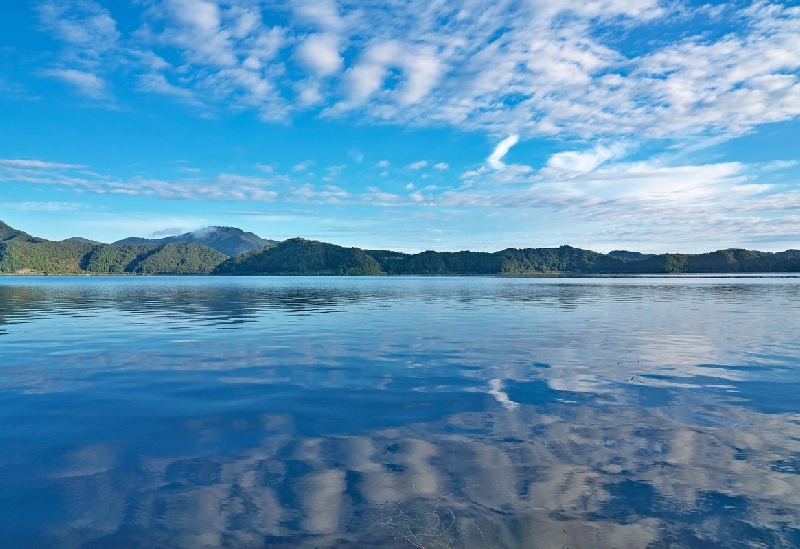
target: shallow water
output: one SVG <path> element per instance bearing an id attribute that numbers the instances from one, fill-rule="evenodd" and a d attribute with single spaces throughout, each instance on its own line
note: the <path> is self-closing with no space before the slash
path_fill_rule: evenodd
<path id="1" fill-rule="evenodd" d="M 9 277 L 0 279 L 0 541 L 3 548 L 208 547 L 634 547 L 800 547 L 800 278 L 690 277 L 582 279 L 420 278 L 267 278 Z"/>

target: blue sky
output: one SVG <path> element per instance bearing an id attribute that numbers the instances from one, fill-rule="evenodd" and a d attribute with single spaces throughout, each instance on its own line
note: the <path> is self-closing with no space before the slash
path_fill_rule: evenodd
<path id="1" fill-rule="evenodd" d="M 128 0 L 3 2 L 0 11 L 0 219 L 32 234 L 56 240 L 78 235 L 108 242 L 128 236 L 164 236 L 212 225 L 232 225 L 275 240 L 298 236 L 353 246 L 417 251 L 572 245 L 603 251 L 620 248 L 651 252 L 699 252 L 728 247 L 780 250 L 800 247 L 800 12 L 797 2 L 700 3 L 647 0 L 386 1 Z"/>

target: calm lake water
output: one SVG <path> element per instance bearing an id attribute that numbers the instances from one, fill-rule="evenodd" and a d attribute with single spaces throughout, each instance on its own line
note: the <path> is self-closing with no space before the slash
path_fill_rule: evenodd
<path id="1" fill-rule="evenodd" d="M 392 547 L 527 548 L 800 547 L 800 278 L 675 277 L 619 279 L 382 278 L 200 278 L 0 277 L 0 547 L 97 548 L 321 548 Z"/>

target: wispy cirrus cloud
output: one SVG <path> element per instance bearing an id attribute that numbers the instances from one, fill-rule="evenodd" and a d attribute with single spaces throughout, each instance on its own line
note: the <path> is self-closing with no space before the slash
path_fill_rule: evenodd
<path id="1" fill-rule="evenodd" d="M 85 168 L 86 166 L 78 164 L 74 164 L 44 161 L 31 159 L 0 159 L 0 167 L 27 169 L 51 169 L 68 170 Z"/>
<path id="2" fill-rule="evenodd" d="M 45 76 L 56 78 L 65 82 L 73 86 L 82 94 L 91 98 L 100 99 L 107 96 L 106 83 L 104 79 L 93 73 L 74 69 L 49 69 L 41 72 Z"/>
<path id="3" fill-rule="evenodd" d="M 694 164 L 681 162 L 679 155 L 641 161 L 624 160 L 621 150 L 609 145 L 552 154 L 541 169 L 511 163 L 501 170 L 484 169 L 461 184 L 417 186 L 388 183 L 368 186 L 364 191 L 354 191 L 329 183 L 344 167 L 338 164 L 325 169 L 327 180 L 320 185 L 310 184 L 305 172 L 223 173 L 171 178 L 135 177 L 125 180 L 94 173 L 77 164 L 11 159 L 0 160 L 0 183 L 48 185 L 70 192 L 209 202 L 227 201 L 253 204 L 335 206 L 356 213 L 364 206 L 399 209 L 410 215 L 431 215 L 441 220 L 456 215 L 484 218 L 503 217 L 506 227 L 518 222 L 530 231 L 531 219 L 552 217 L 571 221 L 546 226 L 552 244 L 568 243 L 609 249 L 626 243 L 644 241 L 657 250 L 698 251 L 698 234 L 703 234 L 703 245 L 760 247 L 763 243 L 800 242 L 800 192 L 793 181 L 782 183 L 763 177 L 793 168 L 792 162 L 778 165 L 725 162 Z M 577 230 L 582 235 L 580 243 L 574 240 Z M 368 173 L 375 167 L 367 166 L 363 168 Z"/>
<path id="4" fill-rule="evenodd" d="M 0 203 L 0 207 L 4 210 L 11 210 L 37 212 L 54 212 L 75 211 L 84 209 L 88 206 L 75 202 L 41 201 L 20 201 L 18 202 L 6 202 Z"/>
<path id="5" fill-rule="evenodd" d="M 80 94 L 96 100 L 111 98 L 104 73 L 113 71 L 116 58 L 115 54 L 120 36 L 114 19 L 108 10 L 93 0 L 77 0 L 70 2 L 59 0 L 50 0 L 42 3 L 37 7 L 42 29 L 60 39 L 64 45 L 57 66 L 41 70 L 40 75 L 58 79 L 72 86 Z"/>
<path id="6" fill-rule="evenodd" d="M 109 11 L 100 4 L 92 0 L 76 0 L 70 1 L 56 0 L 42 2 L 38 7 L 41 22 L 44 30 L 51 32 L 56 36 L 74 48 L 69 53 L 87 62 L 94 61 L 103 53 L 115 47 L 120 36 L 116 23 Z"/>

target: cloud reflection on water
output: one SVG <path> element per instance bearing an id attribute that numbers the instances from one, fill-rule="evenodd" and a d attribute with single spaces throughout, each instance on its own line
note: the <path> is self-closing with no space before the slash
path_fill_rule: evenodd
<path id="1" fill-rule="evenodd" d="M 793 369 L 800 355 L 790 320 L 800 284 L 742 284 L 738 295 L 726 284 L 586 283 L 393 279 L 389 280 L 246 283 L 233 287 L 169 281 L 28 287 L 0 285 L 0 322 L 5 328 L 0 389 L 5 400 L 0 457 L 1 504 L 11 510 L 0 530 L 14 534 L 9 547 L 36 544 L 54 547 L 407 547 L 414 542 L 430 547 L 528 547 L 584 547 L 692 547 L 704 542 L 731 547 L 800 545 L 800 410 L 786 397 L 758 383 L 798 383 Z M 767 394 L 784 407 L 758 401 Z"/>

